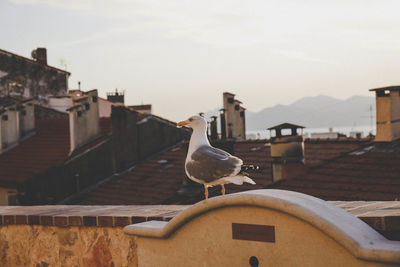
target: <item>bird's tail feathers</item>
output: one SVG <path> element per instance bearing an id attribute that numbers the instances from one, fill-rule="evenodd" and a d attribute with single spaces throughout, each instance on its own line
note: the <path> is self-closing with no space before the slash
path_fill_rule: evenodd
<path id="1" fill-rule="evenodd" d="M 241 171 L 239 172 L 245 172 L 250 170 L 251 171 L 259 171 L 260 167 L 259 166 L 250 164 L 251 165 L 242 165 L 241 167 Z"/>
<path id="2" fill-rule="evenodd" d="M 227 180 L 231 183 L 238 185 L 242 185 L 243 183 L 244 182 L 252 184 L 256 184 L 252 179 L 246 176 L 238 175 L 237 176 L 225 178 Z"/>
<path id="3" fill-rule="evenodd" d="M 244 176 L 245 180 L 244 178 L 244 182 L 251 184 L 254 184 L 252 185 L 256 184 L 252 179 L 246 176 Z"/>

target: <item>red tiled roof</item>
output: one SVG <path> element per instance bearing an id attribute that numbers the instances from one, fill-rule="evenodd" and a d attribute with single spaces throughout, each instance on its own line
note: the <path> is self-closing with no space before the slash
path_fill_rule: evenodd
<path id="1" fill-rule="evenodd" d="M 400 153 L 368 152 L 360 155 L 345 155 L 309 171 L 305 176 L 284 180 L 268 187 L 270 188 L 283 189 L 305 193 L 311 195 L 327 200 L 349 200 L 353 201 L 358 200 L 393 200 L 400 199 Z"/>
<path id="2" fill-rule="evenodd" d="M 80 196 L 78 203 L 85 205 L 114 205 L 137 204 L 190 204 L 199 201 L 203 198 L 202 194 L 188 196 L 180 195 L 176 193 L 182 187 L 182 183 L 186 176 L 184 169 L 184 164 L 186 156 L 186 143 L 156 156 L 133 169 L 119 176 Z M 233 144 L 234 154 L 242 159 L 245 164 L 254 164 L 260 166 L 260 172 L 251 172 L 250 177 L 257 183 L 256 185 L 244 184 L 240 186 L 231 184 L 226 186 L 227 193 L 258 189 L 267 187 L 272 181 L 270 147 L 267 140 L 259 140 L 255 141 L 250 141 L 236 142 Z M 351 140 L 352 141 L 324 140 L 313 141 L 307 140 L 305 146 L 307 161 L 315 163 L 321 163 L 328 159 L 341 155 L 342 153 L 351 151 L 365 144 L 365 140 L 361 141 Z M 210 196 L 219 195 L 219 187 L 209 188 L 210 192 Z M 325 143 L 329 150 L 321 152 Z M 201 190 L 201 186 L 197 187 Z"/>
<path id="3" fill-rule="evenodd" d="M 14 148 L 7 151 L 0 155 L 0 180 L 4 182 L 17 183 L 23 182 L 31 177 L 35 174 L 41 173 L 53 166 L 61 164 L 66 158 L 69 152 L 69 133 L 68 118 L 62 119 L 39 121 L 36 122 L 36 133 L 31 137 L 21 143 Z"/>
<path id="4" fill-rule="evenodd" d="M 307 166 L 313 166 L 321 164 L 330 159 L 337 157 L 354 150 L 359 148 L 364 145 L 368 144 L 372 141 L 368 138 L 364 139 L 355 139 L 349 138 L 345 139 L 340 138 L 336 139 L 305 139 L 305 157 Z"/>
<path id="5" fill-rule="evenodd" d="M 1 154 L 0 155 L 0 182 L 5 185 L 14 186 L 29 179 L 36 174 L 40 174 L 52 167 L 58 166 L 68 159 L 80 154 L 104 140 L 104 135 L 76 151 L 71 155 L 69 155 L 70 150 L 69 121 L 67 115 L 63 118 L 40 120 L 35 121 L 35 134 L 22 142 L 15 147 Z M 106 133 L 111 133 L 110 120 L 100 120 L 101 130 Z"/>
<path id="6" fill-rule="evenodd" d="M 132 170 L 115 179 L 104 184 L 84 195 L 81 203 L 102 205 L 107 204 L 117 204 L 121 205 L 128 204 L 156 204 L 168 202 L 168 199 L 175 195 L 176 191 L 180 189 L 185 176 L 184 163 L 186 155 L 186 151 L 181 145 L 149 160 Z"/>

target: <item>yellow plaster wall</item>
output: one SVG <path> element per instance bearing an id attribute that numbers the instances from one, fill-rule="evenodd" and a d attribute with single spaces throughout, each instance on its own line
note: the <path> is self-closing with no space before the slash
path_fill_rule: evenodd
<path id="1" fill-rule="evenodd" d="M 400 92 L 396 91 L 392 91 L 391 94 L 391 119 L 392 123 L 391 124 L 392 136 L 392 140 L 396 140 L 396 139 L 400 138 L 400 121 L 397 120 L 400 120 Z"/>
<path id="2" fill-rule="evenodd" d="M 387 141 L 389 142 L 392 141 L 391 126 L 391 97 L 387 96 L 381 97 L 376 96 L 376 113 L 377 129 L 375 141 Z"/>
<path id="3" fill-rule="evenodd" d="M 16 190 L 15 189 L 5 188 L 0 187 L 0 205 L 8 205 L 8 192 L 16 192 Z"/>
<path id="4" fill-rule="evenodd" d="M 377 263 L 358 260 L 343 247 L 334 240 L 319 230 L 307 223 L 289 215 L 269 209 L 254 207 L 225 207 L 202 215 L 192 220 L 179 229 L 167 239 L 137 237 L 138 266 L 249 266 L 249 259 L 252 255 L 259 259 L 259 266 L 359 266 L 391 266 Z M 276 243 L 236 240 L 232 240 L 232 222 L 250 224 L 275 225 Z"/>
<path id="5" fill-rule="evenodd" d="M 123 233 L 122 228 L 98 227 L 64 227 L 42 226 L 16 225 L 0 226 L 0 266 L 14 267 L 27 266 L 73 266 L 96 267 L 100 266 L 109 267 L 117 267 L 122 266 L 126 267 L 137 266 L 136 250 L 134 238 L 129 237 Z"/>

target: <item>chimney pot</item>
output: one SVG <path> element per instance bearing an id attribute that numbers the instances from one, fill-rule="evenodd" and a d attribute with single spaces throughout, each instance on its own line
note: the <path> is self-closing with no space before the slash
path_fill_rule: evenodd
<path id="1" fill-rule="evenodd" d="M 370 89 L 370 91 L 375 91 L 376 97 L 376 133 L 375 142 L 391 142 L 395 140 L 400 138 L 400 86 L 388 86 L 390 87 L 385 87 L 373 89 Z"/>
<path id="2" fill-rule="evenodd" d="M 40 47 L 36 48 L 38 49 L 33 50 L 31 54 L 32 58 L 33 58 L 39 63 L 45 65 L 47 65 L 47 52 L 46 48 Z"/>
<path id="3" fill-rule="evenodd" d="M 232 138 L 238 140 L 246 140 L 245 113 L 245 108 L 241 107 L 242 102 L 236 99 L 234 94 L 227 92 L 223 92 L 223 108 L 224 112 L 221 115 L 221 123 L 225 123 L 225 137 L 228 138 Z M 222 120 L 222 116 L 224 116 L 224 121 Z M 224 137 L 223 133 L 222 136 Z"/>
<path id="4" fill-rule="evenodd" d="M 292 176 L 297 175 L 305 171 L 304 160 L 304 135 L 297 135 L 297 129 L 301 129 L 305 127 L 287 123 L 284 123 L 267 129 L 271 131 L 273 130 L 276 132 L 276 136 L 271 138 L 271 149 L 273 182 L 276 182 L 282 179 L 292 178 Z M 291 135 L 282 135 L 282 130 L 291 130 Z"/>
<path id="5" fill-rule="evenodd" d="M 97 101 L 97 90 L 90 90 L 92 91 L 82 93 L 87 96 L 87 103 L 83 103 L 77 104 L 68 109 L 69 113 L 70 133 L 70 151 L 72 152 L 77 148 L 93 140 L 100 135 L 98 102 L 94 101 L 95 100 Z"/>

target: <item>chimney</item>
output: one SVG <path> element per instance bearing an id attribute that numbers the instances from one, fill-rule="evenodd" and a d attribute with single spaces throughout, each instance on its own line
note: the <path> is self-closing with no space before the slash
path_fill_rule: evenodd
<path id="1" fill-rule="evenodd" d="M 236 128 L 235 126 L 236 134 L 236 138 L 240 140 L 245 140 L 246 138 L 245 116 L 245 111 L 246 109 L 240 105 L 243 102 L 236 100 L 235 101 L 235 110 Z"/>
<path id="2" fill-rule="evenodd" d="M 385 87 L 373 89 L 370 89 L 370 91 L 374 91 L 376 95 L 376 133 L 375 142 L 391 142 L 395 140 L 400 138 L 400 86 L 388 86 L 390 87 Z"/>
<path id="3" fill-rule="evenodd" d="M 94 139 L 100 135 L 99 118 L 99 113 L 98 96 L 97 89 L 83 93 L 87 97 L 81 98 L 74 102 L 74 106 L 68 109 L 69 113 L 70 137 L 70 150 L 71 152 L 80 147 L 86 144 Z"/>
<path id="4" fill-rule="evenodd" d="M 33 50 L 31 54 L 32 58 L 33 58 L 39 63 L 45 65 L 47 65 L 47 52 L 46 48 L 38 47 L 37 49 Z"/>
<path id="5" fill-rule="evenodd" d="M 0 129 L 1 133 L 0 134 L 1 140 L 0 145 L 0 149 L 3 150 L 12 145 L 17 143 L 20 135 L 19 130 L 19 124 L 17 108 L 17 104 L 13 103 L 2 107 L 0 113 Z"/>
<path id="6" fill-rule="evenodd" d="M 227 132 L 227 138 L 231 138 L 239 140 L 245 140 L 246 138 L 245 129 L 244 108 L 241 106 L 242 102 L 234 98 L 235 96 L 234 94 L 227 92 L 223 92 L 223 102 L 225 113 L 225 125 Z"/>
<path id="7" fill-rule="evenodd" d="M 34 131 L 35 123 L 34 110 L 34 106 L 32 102 L 32 99 L 28 100 L 22 101 L 7 97 L 7 98 L 0 99 L 0 151 L 9 147 L 19 142 L 21 138 Z"/>
<path id="8" fill-rule="evenodd" d="M 232 128 L 234 119 L 234 104 L 235 106 L 234 94 L 228 92 L 224 92 L 223 95 L 223 108 L 225 111 L 225 124 L 226 134 L 226 138 L 232 138 L 233 136 L 233 132 L 229 130 L 233 129 Z"/>
<path id="9" fill-rule="evenodd" d="M 226 139 L 227 134 L 226 129 L 225 111 L 225 110 L 226 109 L 221 109 L 219 110 L 220 112 L 221 131 L 221 139 Z"/>
<path id="10" fill-rule="evenodd" d="M 114 103 L 119 103 L 124 104 L 124 93 L 122 92 L 118 92 L 117 88 L 116 90 L 115 88 L 115 92 L 111 92 L 107 93 L 107 100 Z"/>
<path id="11" fill-rule="evenodd" d="M 283 179 L 288 179 L 305 173 L 304 158 L 304 136 L 297 133 L 297 129 L 303 129 L 304 127 L 288 123 L 284 123 L 267 129 L 271 131 L 271 153 L 272 161 L 273 183 Z M 272 131 L 276 132 L 273 138 L 272 136 Z"/>
<path id="12" fill-rule="evenodd" d="M 217 116 L 211 116 L 212 120 L 210 124 L 210 134 L 211 140 L 216 140 L 218 139 L 217 122 Z"/>
<path id="13" fill-rule="evenodd" d="M 35 127 L 35 123 L 34 106 L 32 98 L 31 100 L 26 101 L 19 106 L 18 111 L 19 125 L 19 129 L 20 137 L 23 137 L 34 131 Z"/>

